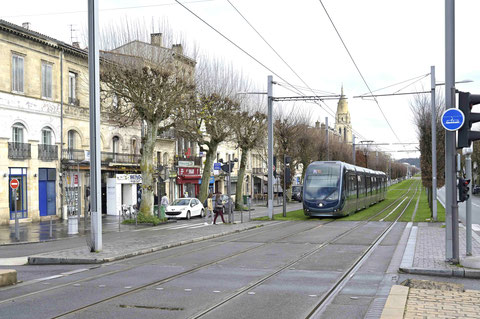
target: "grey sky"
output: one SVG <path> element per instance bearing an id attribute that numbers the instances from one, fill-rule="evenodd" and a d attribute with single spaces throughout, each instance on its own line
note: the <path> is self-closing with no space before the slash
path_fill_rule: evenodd
<path id="1" fill-rule="evenodd" d="M 370 87 L 373 90 L 428 73 L 431 65 L 436 65 L 438 82 L 444 82 L 444 0 L 405 0 L 401 1 L 385 0 L 322 0 Z M 339 93 L 342 82 L 347 96 L 354 129 L 366 139 L 378 142 L 397 142 L 376 104 L 372 101 L 351 98 L 368 91 L 340 41 L 318 0 L 279 1 L 275 0 L 230 0 L 302 78 L 311 88 Z M 185 10 L 171 0 L 100 0 L 100 25 L 122 22 L 124 19 L 141 20 L 150 25 L 152 21 L 160 21 L 166 18 L 174 31 L 182 33 L 188 42 L 195 42 L 202 54 L 213 55 L 231 62 L 263 90 L 269 72 L 238 50 Z M 31 22 L 32 29 L 70 43 L 70 24 L 74 24 L 79 37 L 86 26 L 87 20 L 87 1 L 52 0 L 47 2 L 19 0 L 2 2 L 1 18 L 14 23 Z M 192 10 L 290 83 L 303 86 L 302 82 L 290 71 L 242 19 L 226 0 L 182 2 Z M 473 36 L 477 34 L 476 12 L 480 12 L 480 1 L 465 0 L 456 2 L 456 80 L 471 79 L 475 83 L 458 85 L 458 89 L 479 93 L 480 75 L 480 61 L 477 57 L 479 50 Z M 417 140 L 409 105 L 410 97 L 390 97 L 377 99 L 382 109 L 399 138 L 403 142 L 413 142 Z M 296 103 L 295 107 L 304 107 L 312 112 L 312 121 L 317 120 L 323 121 L 327 113 L 317 105 Z M 401 92 L 429 89 L 430 78 L 426 78 Z M 275 85 L 274 94 L 284 96 L 293 94 Z M 390 93 L 402 88 L 406 84 L 383 90 L 378 93 Z M 418 156 L 418 153 L 395 153 L 394 157 Z M 335 111 L 337 102 L 329 101 L 328 105 Z M 404 148 L 391 146 L 390 150 Z M 329 123 L 334 123 L 334 119 L 330 116 Z M 306 95 L 312 94 L 304 89 Z"/>

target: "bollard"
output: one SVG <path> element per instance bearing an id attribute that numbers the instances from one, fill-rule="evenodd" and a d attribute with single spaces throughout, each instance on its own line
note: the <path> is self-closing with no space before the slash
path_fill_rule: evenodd
<path id="1" fill-rule="evenodd" d="M 14 192 L 14 196 L 13 197 L 14 201 L 14 205 L 15 221 L 15 237 L 16 241 L 19 241 L 19 229 L 18 220 L 17 203 L 17 191 L 15 188 Z"/>
<path id="2" fill-rule="evenodd" d="M 248 201 L 249 216 L 249 220 L 248 220 L 250 223 L 251 219 L 251 198 L 249 198 Z"/>
<path id="3" fill-rule="evenodd" d="M 243 223 L 243 204 L 242 202 L 240 207 L 241 213 L 241 223 Z"/>
<path id="4" fill-rule="evenodd" d="M 52 235 L 52 229 L 53 225 L 52 216 L 50 216 L 50 225 L 49 234 L 49 238 L 50 238 L 54 237 Z"/>
<path id="5" fill-rule="evenodd" d="M 118 229 L 120 233 L 121 230 L 121 211 L 119 211 L 118 220 Z"/>

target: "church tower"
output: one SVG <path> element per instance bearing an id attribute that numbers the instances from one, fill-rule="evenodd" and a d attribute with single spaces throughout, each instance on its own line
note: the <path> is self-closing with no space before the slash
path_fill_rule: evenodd
<path id="1" fill-rule="evenodd" d="M 343 92 L 343 86 L 342 84 L 341 92 L 341 96 L 338 103 L 336 115 L 335 129 L 337 133 L 341 136 L 342 141 L 348 143 L 352 143 L 353 138 L 350 114 L 348 108 L 348 102 Z"/>

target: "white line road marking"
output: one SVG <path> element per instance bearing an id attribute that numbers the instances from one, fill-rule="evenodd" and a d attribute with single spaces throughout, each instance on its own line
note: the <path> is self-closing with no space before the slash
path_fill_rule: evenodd
<path id="1" fill-rule="evenodd" d="M 75 270 L 67 272 L 62 273 L 60 274 L 66 276 L 70 275 L 86 271 L 90 270 L 88 269 L 79 269 Z"/>
<path id="2" fill-rule="evenodd" d="M 44 281 L 54 279 L 63 277 L 63 275 L 55 275 L 47 277 L 37 279 L 34 281 Z"/>

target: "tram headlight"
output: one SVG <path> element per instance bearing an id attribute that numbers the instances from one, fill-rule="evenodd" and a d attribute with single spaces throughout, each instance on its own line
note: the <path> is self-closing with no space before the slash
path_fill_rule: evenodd
<path id="1" fill-rule="evenodd" d="M 326 200 L 336 200 L 338 197 L 338 191 L 336 191 L 334 192 L 327 197 Z"/>

